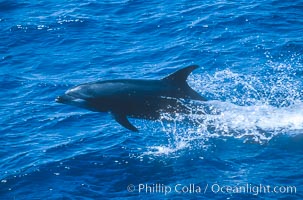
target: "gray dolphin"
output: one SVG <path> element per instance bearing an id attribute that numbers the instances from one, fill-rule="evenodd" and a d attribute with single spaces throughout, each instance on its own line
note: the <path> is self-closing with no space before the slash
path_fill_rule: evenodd
<path id="1" fill-rule="evenodd" d="M 202 97 L 186 83 L 187 78 L 192 71 L 199 67 L 196 65 L 191 65 L 175 72 L 160 80 L 147 80 L 125 79 L 100 81 L 85 83 L 74 87 L 66 91 L 65 94 L 56 98 L 56 102 L 75 106 L 98 112 L 110 112 L 116 121 L 126 128 L 132 131 L 138 131 L 138 129 L 130 123 L 127 117 L 154 120 L 159 119 L 161 113 L 190 113 L 190 108 L 181 103 L 179 99 L 190 100 L 206 101 L 206 99 Z"/>

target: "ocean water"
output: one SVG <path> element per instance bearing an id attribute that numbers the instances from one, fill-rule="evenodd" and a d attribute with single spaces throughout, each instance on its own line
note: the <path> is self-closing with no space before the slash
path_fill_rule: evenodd
<path id="1" fill-rule="evenodd" d="M 0 96 L 1 100 L 0 179 L 0 199 L 299 199 L 303 199 L 303 78 L 303 1 L 254 0 L 248 1 L 190 1 L 186 0 L 168 1 L 115 0 L 95 1 L 9 1 L 0 1 Z M 209 101 L 204 103 L 211 111 L 204 115 L 195 114 L 173 116 L 165 114 L 157 121 L 129 119 L 141 132 L 132 132 L 122 127 L 108 113 L 96 113 L 78 108 L 56 103 L 55 98 L 74 85 L 97 80 L 105 80 L 121 78 L 160 79 L 176 70 L 196 63 L 201 67 L 190 75 L 187 83 Z"/>

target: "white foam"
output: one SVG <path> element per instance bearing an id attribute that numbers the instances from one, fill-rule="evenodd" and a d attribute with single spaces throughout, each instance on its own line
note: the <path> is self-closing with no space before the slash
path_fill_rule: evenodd
<path id="1" fill-rule="evenodd" d="M 189 77 L 189 85 L 196 90 L 202 95 L 214 100 L 207 101 L 200 106 L 194 108 L 192 114 L 188 115 L 177 115 L 163 114 L 161 121 L 162 129 L 167 135 L 169 144 L 150 147 L 147 154 L 160 155 L 176 154 L 184 149 L 201 148 L 206 148 L 210 145 L 209 141 L 213 138 L 223 139 L 232 138 L 255 143 L 263 144 L 268 142 L 278 135 L 287 134 L 291 137 L 303 133 L 303 103 L 300 80 L 294 73 L 295 68 L 290 65 L 280 64 L 269 62 L 258 72 L 254 74 L 240 74 L 228 69 L 214 72 L 213 74 L 207 74 L 193 75 Z M 206 114 L 198 114 L 200 111 L 208 113 Z"/>

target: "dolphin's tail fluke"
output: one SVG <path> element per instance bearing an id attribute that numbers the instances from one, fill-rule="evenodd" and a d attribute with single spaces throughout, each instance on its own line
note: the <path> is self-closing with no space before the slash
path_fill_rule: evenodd
<path id="1" fill-rule="evenodd" d="M 173 85 L 177 87 L 178 92 L 174 96 L 181 98 L 197 100 L 202 101 L 206 101 L 206 99 L 204 98 L 189 86 L 186 81 L 188 77 L 191 72 L 199 67 L 198 65 L 192 65 L 187 67 L 186 67 L 177 71 L 162 79 L 162 81 L 168 82 L 168 83 Z"/>

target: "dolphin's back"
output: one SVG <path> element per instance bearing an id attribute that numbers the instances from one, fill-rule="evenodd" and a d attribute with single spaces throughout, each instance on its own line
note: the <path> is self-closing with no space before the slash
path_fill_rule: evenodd
<path id="1" fill-rule="evenodd" d="M 191 99 L 203 101 L 207 100 L 203 98 L 188 85 L 186 80 L 190 73 L 199 66 L 193 65 L 177 71 L 174 73 L 160 80 L 120 79 L 116 80 L 100 81 L 84 84 L 77 86 L 82 92 L 84 94 L 83 97 L 95 98 L 99 98 L 112 96 L 120 96 L 118 97 L 127 96 L 165 96 L 175 98 Z"/>
<path id="2" fill-rule="evenodd" d="M 120 96 L 118 97 L 127 96 L 142 96 L 149 95 L 147 96 L 154 95 L 165 95 L 165 92 L 169 91 L 171 86 L 166 84 L 159 80 L 143 80 L 123 79 L 118 80 L 108 81 L 99 81 L 80 85 L 70 90 L 70 91 L 74 90 L 76 92 L 81 93 L 83 98 L 89 99 L 94 98 L 100 98 L 111 97 Z"/>

